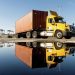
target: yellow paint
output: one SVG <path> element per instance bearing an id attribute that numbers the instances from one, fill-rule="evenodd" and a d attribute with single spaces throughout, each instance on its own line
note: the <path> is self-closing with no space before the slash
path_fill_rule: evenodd
<path id="1" fill-rule="evenodd" d="M 54 64 L 58 63 L 54 61 L 55 59 L 55 57 L 64 57 L 68 55 L 69 55 L 69 50 L 66 50 L 66 47 L 63 47 L 59 49 L 56 49 L 54 44 L 53 42 L 53 47 L 48 49 L 46 49 L 46 63 L 49 64 Z M 51 60 L 48 59 L 49 55 L 51 58 Z"/>
<path id="2" fill-rule="evenodd" d="M 66 29 L 70 30 L 70 28 L 68 24 L 67 24 L 63 21 L 63 17 L 59 16 L 58 15 L 55 11 L 51 11 L 51 15 L 49 16 L 47 16 L 46 23 L 46 29 L 47 31 L 52 30 L 53 30 L 54 34 L 56 30 L 61 30 L 63 33 L 66 32 Z M 49 19 L 52 19 L 52 23 L 49 22 Z M 58 19 L 58 23 L 56 20 L 54 19 Z M 60 21 L 62 22 L 59 22 Z"/>

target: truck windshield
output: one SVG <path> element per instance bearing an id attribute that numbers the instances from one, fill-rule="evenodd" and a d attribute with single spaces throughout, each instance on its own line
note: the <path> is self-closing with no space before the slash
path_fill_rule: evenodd
<path id="1" fill-rule="evenodd" d="M 59 23 L 64 22 L 63 19 L 64 18 L 60 18 L 56 17 L 54 18 L 56 23 Z"/>

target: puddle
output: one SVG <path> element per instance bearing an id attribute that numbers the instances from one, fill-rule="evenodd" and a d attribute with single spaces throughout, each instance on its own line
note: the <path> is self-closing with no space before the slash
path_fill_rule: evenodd
<path id="1" fill-rule="evenodd" d="M 33 43 L 29 42 L 22 42 L 20 43 L 0 43 L 0 75 L 38 75 L 36 74 L 40 75 L 44 75 L 42 74 L 47 75 L 54 75 L 58 74 L 59 75 L 61 73 L 62 75 L 67 74 L 69 74 L 70 75 L 75 73 L 74 68 L 75 70 L 75 55 L 74 57 L 75 53 L 75 44 L 64 44 L 60 42 L 31 42 Z"/>

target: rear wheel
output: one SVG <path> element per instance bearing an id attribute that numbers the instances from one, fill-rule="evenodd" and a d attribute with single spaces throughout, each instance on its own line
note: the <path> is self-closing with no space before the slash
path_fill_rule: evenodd
<path id="1" fill-rule="evenodd" d="M 32 46 L 35 47 L 37 47 L 37 42 L 32 42 Z"/>
<path id="2" fill-rule="evenodd" d="M 31 42 L 26 42 L 26 46 L 29 47 L 31 46 Z"/>
<path id="3" fill-rule="evenodd" d="M 62 39 L 63 38 L 63 34 L 62 31 L 58 30 L 56 31 L 54 36 L 59 39 Z"/>
<path id="4" fill-rule="evenodd" d="M 26 38 L 30 38 L 31 37 L 31 33 L 30 32 L 26 32 Z"/>
<path id="5" fill-rule="evenodd" d="M 32 37 L 35 38 L 37 38 L 37 32 L 35 31 L 32 32 Z"/>

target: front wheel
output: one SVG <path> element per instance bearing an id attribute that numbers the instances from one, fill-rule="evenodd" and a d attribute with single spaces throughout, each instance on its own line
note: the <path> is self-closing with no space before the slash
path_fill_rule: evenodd
<path id="1" fill-rule="evenodd" d="M 62 31 L 58 30 L 56 31 L 54 36 L 59 39 L 62 39 L 63 38 L 63 34 Z"/>
<path id="2" fill-rule="evenodd" d="M 54 45 L 57 50 L 60 50 L 63 46 L 64 45 L 60 42 L 55 42 Z"/>
<path id="3" fill-rule="evenodd" d="M 66 39 L 70 39 L 72 37 L 70 36 L 65 36 Z"/>

